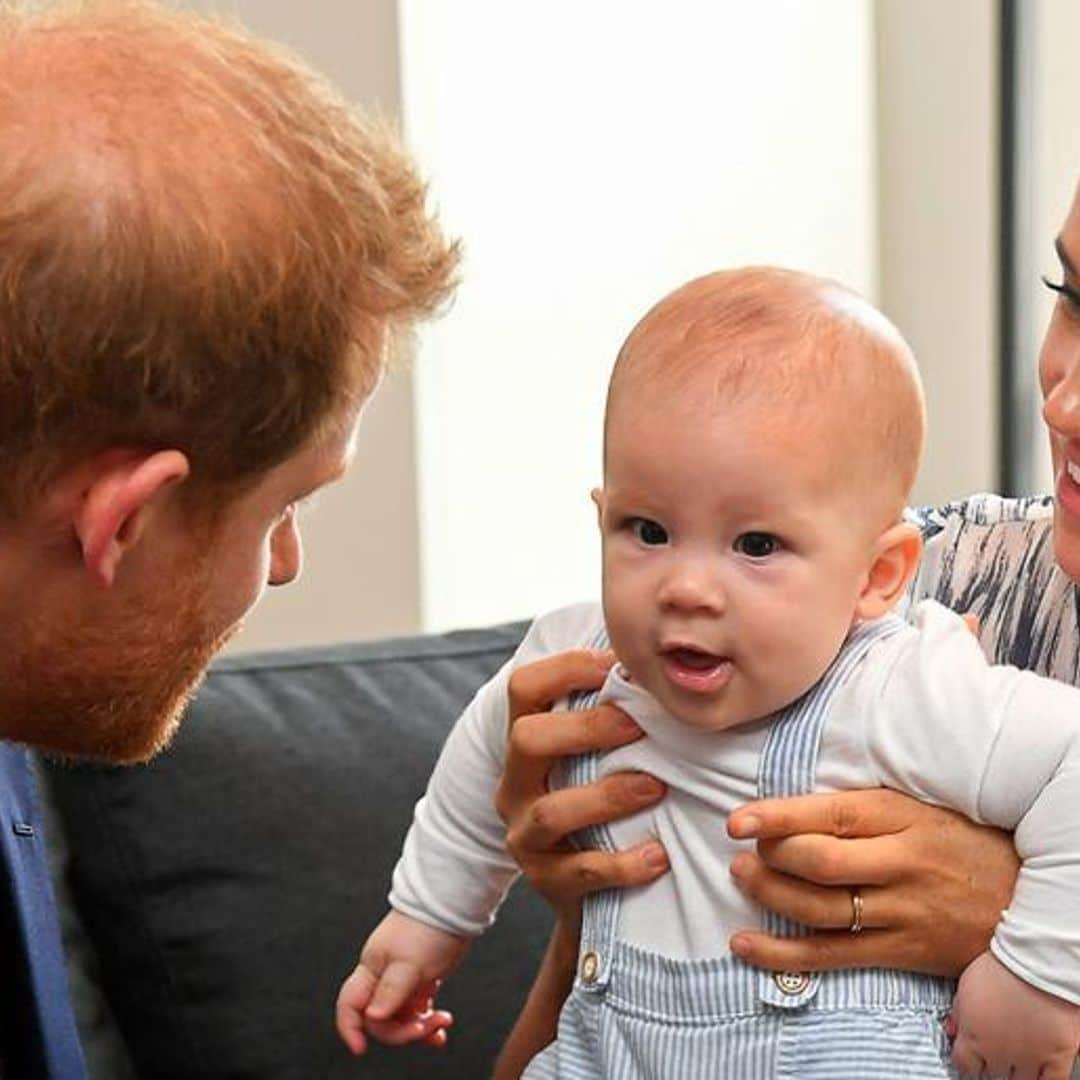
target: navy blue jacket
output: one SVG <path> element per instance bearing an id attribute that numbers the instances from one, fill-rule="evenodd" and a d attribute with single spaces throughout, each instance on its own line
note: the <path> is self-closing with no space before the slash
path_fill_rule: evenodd
<path id="1" fill-rule="evenodd" d="M 42 826 L 36 803 L 33 776 L 27 751 L 0 740 L 0 1076 L 5 1080 L 88 1080 L 75 1027 Z"/>

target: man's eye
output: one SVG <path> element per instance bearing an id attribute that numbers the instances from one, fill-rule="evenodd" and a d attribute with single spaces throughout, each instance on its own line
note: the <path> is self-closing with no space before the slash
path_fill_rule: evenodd
<path id="1" fill-rule="evenodd" d="M 649 519 L 639 518 L 634 518 L 629 521 L 630 528 L 637 540 L 647 546 L 660 546 L 668 543 L 668 534 L 665 528 L 658 523 Z"/>
<path id="2" fill-rule="evenodd" d="M 735 551 L 750 558 L 757 559 L 765 558 L 777 552 L 781 546 L 779 540 L 771 534 L 760 532 L 748 532 L 737 537 L 734 544 Z"/>

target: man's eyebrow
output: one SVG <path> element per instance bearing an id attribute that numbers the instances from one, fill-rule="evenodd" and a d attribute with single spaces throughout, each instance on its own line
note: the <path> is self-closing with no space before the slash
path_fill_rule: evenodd
<path id="1" fill-rule="evenodd" d="M 1076 266 L 1070 257 L 1064 245 L 1063 239 L 1059 236 L 1055 238 L 1054 245 L 1057 255 L 1065 271 L 1073 276 L 1077 276 Z"/>
<path id="2" fill-rule="evenodd" d="M 310 505 L 327 487 L 331 486 L 342 479 L 348 471 L 348 463 L 343 461 L 325 474 L 316 482 L 302 489 L 291 501 L 298 505 Z"/>
<path id="3" fill-rule="evenodd" d="M 348 461 L 342 461 L 331 470 L 327 471 L 316 483 L 308 487 L 294 500 L 297 504 L 301 504 L 309 506 L 328 488 L 339 482 L 348 473 Z"/>

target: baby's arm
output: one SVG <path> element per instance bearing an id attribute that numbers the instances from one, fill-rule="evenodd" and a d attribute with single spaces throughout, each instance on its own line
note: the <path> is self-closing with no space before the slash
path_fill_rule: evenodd
<path id="1" fill-rule="evenodd" d="M 508 682 L 513 669 L 543 657 L 588 644 L 602 624 L 597 605 L 580 605 L 543 616 L 534 622 L 514 658 L 481 689 L 454 726 L 444 746 L 423 797 L 418 804 L 393 876 L 390 901 L 394 909 L 455 935 L 476 937 L 489 927 L 501 902 L 519 871 L 506 847 L 506 829 L 495 808 L 495 794 L 503 775 L 509 724 Z"/>
<path id="2" fill-rule="evenodd" d="M 499 775 L 499 730 L 504 712 L 509 664 L 481 689 L 452 730 L 415 815 L 394 875 L 391 897 L 393 908 L 362 946 L 359 963 L 340 988 L 336 1008 L 337 1031 L 354 1055 L 365 1052 L 368 1035 L 389 1046 L 424 1041 L 436 1046 L 444 1045 L 451 1015 L 432 1007 L 440 982 L 463 958 L 469 939 L 485 927 L 515 870 L 511 859 L 502 852 L 498 821 L 492 805 L 494 787 Z"/>
<path id="3" fill-rule="evenodd" d="M 1080 1007 L 1029 985 L 1000 963 L 989 951 L 974 960 L 962 975 L 952 1007 L 953 1062 L 965 1077 L 996 1076 L 1037 1077 L 1041 1080 L 1068 1080 L 1080 1046 Z"/>
<path id="4" fill-rule="evenodd" d="M 436 1046 L 444 1045 L 451 1014 L 432 1008 L 439 984 L 464 956 L 470 938 L 484 929 L 515 872 L 514 863 L 504 851 L 493 804 L 494 787 L 500 773 L 500 726 L 505 727 L 507 666 L 479 691 L 451 732 L 420 802 L 393 877 L 390 912 L 366 940 L 356 967 L 341 986 L 336 1005 L 336 1029 L 354 1055 L 365 1052 L 368 1035 L 389 1046 L 424 1041 Z"/>
<path id="5" fill-rule="evenodd" d="M 338 1031 L 355 1054 L 366 1048 L 365 1031 L 384 1043 L 396 1044 L 423 1040 L 442 1046 L 450 1015 L 431 1010 L 439 981 L 462 960 L 469 940 L 485 930 L 518 871 L 505 846 L 505 828 L 494 807 L 495 791 L 503 773 L 509 720 L 508 681 L 514 667 L 591 640 L 600 622 L 595 605 L 582 605 L 536 620 L 514 657 L 477 694 L 450 732 L 415 816 L 393 876 L 390 899 L 393 910 L 365 943 L 359 964 L 340 990 L 336 1011 Z"/>
<path id="6" fill-rule="evenodd" d="M 1040 1065 L 1053 1060 L 1058 1043 L 1071 1043 L 1070 1062 L 1078 1048 L 1077 1010 L 1080 1005 L 1080 925 L 1073 914 L 1080 889 L 1080 690 L 1012 668 L 988 666 L 957 619 L 930 605 L 916 617 L 921 633 L 898 657 L 866 731 L 868 752 L 883 783 L 920 798 L 950 806 L 975 820 L 1014 830 L 1014 843 L 1023 863 L 1011 903 L 997 926 L 989 954 L 977 958 L 964 974 L 957 1000 L 957 1065 L 971 1069 L 975 1051 L 989 1062 L 987 1075 L 1011 1074 L 1037 1076 Z"/>
<path id="7" fill-rule="evenodd" d="M 336 1019 L 338 1032 L 354 1055 L 366 1050 L 368 1034 L 389 1046 L 421 1041 L 437 1046 L 445 1045 L 447 1028 L 453 1022 L 450 1013 L 434 1009 L 434 999 L 442 979 L 458 965 L 468 949 L 469 939 L 438 930 L 399 912 L 391 911 L 364 943 L 357 966 L 344 982 L 337 998 Z"/>

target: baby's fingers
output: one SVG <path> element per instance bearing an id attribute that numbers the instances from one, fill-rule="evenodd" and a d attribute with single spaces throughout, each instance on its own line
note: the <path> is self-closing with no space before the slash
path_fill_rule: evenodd
<path id="1" fill-rule="evenodd" d="M 370 1000 L 376 984 L 376 976 L 368 969 L 360 964 L 344 982 L 338 996 L 335 1011 L 336 1026 L 339 1034 L 352 1053 L 358 1055 L 365 1052 L 367 1044 L 364 1032 L 364 1011 Z"/>
<path id="2" fill-rule="evenodd" d="M 1021 1066 L 1013 1069 L 1012 1080 L 1069 1080 L 1073 1073 L 1073 1067 L 1077 1060 L 1077 1056 L 1057 1055 L 1042 1062 L 1031 1060 L 1026 1072 Z"/>
<path id="3" fill-rule="evenodd" d="M 424 1042 L 439 1049 L 447 1044 L 447 1030 L 453 1022 L 452 1014 L 442 1010 L 434 1010 L 422 1015 L 415 1015 L 392 1017 L 388 1019 L 368 1020 L 367 1027 L 369 1034 L 385 1046 L 398 1046 L 416 1042 Z"/>
<path id="4" fill-rule="evenodd" d="M 962 1031 L 956 1038 L 953 1045 L 951 1058 L 953 1064 L 964 1079 L 971 1078 L 978 1078 L 983 1077 L 986 1063 L 982 1056 L 976 1051 L 971 1041 Z"/>
<path id="5" fill-rule="evenodd" d="M 392 960 L 381 973 L 374 991 L 373 998 L 363 1014 L 370 1027 L 371 1021 L 386 1020 L 402 1009 L 418 990 L 421 980 L 421 973 L 416 964 L 400 960 Z"/>
<path id="6" fill-rule="evenodd" d="M 1073 1074 L 1073 1065 L 1076 1059 L 1068 1060 L 1059 1060 L 1045 1064 L 1038 1073 L 1038 1080 L 1068 1080 Z"/>

